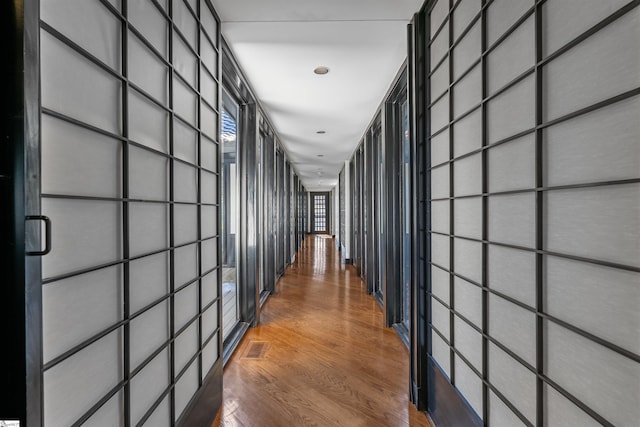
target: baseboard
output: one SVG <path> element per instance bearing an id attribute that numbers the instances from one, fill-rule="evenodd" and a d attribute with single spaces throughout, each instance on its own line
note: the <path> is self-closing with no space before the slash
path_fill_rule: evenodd
<path id="1" fill-rule="evenodd" d="M 182 416 L 181 416 L 175 425 L 182 427 L 193 427 L 210 426 L 218 416 L 222 403 L 222 395 L 223 391 L 222 378 L 223 363 L 220 357 L 205 378 L 202 386 L 197 392 Z"/>

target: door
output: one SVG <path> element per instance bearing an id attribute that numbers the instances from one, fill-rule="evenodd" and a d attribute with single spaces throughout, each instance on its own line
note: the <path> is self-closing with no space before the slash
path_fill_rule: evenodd
<path id="1" fill-rule="evenodd" d="M 330 206 L 329 193 L 317 193 L 313 192 L 311 195 L 312 204 L 311 209 L 312 218 L 311 216 L 312 233 L 321 234 L 329 234 L 329 222 Z"/>

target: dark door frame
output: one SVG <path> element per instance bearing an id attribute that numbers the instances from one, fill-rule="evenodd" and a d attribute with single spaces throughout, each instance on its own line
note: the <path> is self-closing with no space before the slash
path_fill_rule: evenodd
<path id="1" fill-rule="evenodd" d="M 331 229 L 331 207 L 330 192 L 310 192 L 310 199 L 311 203 L 310 214 L 310 218 L 311 234 L 329 234 Z M 315 213 L 316 209 L 315 204 L 315 196 L 323 196 L 325 199 L 325 230 L 317 230 L 316 228 Z"/>

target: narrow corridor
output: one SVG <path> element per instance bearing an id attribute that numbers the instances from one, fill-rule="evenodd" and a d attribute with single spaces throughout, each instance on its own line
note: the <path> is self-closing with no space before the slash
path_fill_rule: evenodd
<path id="1" fill-rule="evenodd" d="M 373 297 L 366 294 L 364 286 L 352 266 L 342 266 L 332 238 L 321 235 L 309 235 L 299 253 L 297 259 L 278 283 L 276 294 L 271 297 L 263 308 L 260 327 L 249 330 L 225 369 L 223 404 L 220 426 L 231 426 L 429 426 L 428 420 L 409 403 L 409 353 L 393 329 L 384 328 L 382 312 Z"/>

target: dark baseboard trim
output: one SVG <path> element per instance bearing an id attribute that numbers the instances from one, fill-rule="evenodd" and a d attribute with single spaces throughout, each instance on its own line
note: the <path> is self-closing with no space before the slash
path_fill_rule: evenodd
<path id="1" fill-rule="evenodd" d="M 180 427 L 199 427 L 212 425 L 218 414 L 221 408 L 223 391 L 222 376 L 223 364 L 222 359 L 219 358 L 205 378 L 202 386 L 191 401 L 184 413 L 177 422 L 176 425 Z"/>
<path id="2" fill-rule="evenodd" d="M 234 329 L 223 343 L 223 365 L 226 365 L 228 361 L 239 344 L 249 327 L 249 323 L 243 322 L 239 322 Z"/>
<path id="3" fill-rule="evenodd" d="M 432 360 L 429 360 L 429 374 L 432 387 L 429 394 L 429 413 L 436 426 L 459 427 L 482 427 L 483 423 L 481 419 L 461 396 L 458 391 L 454 388 L 440 369 Z"/>

